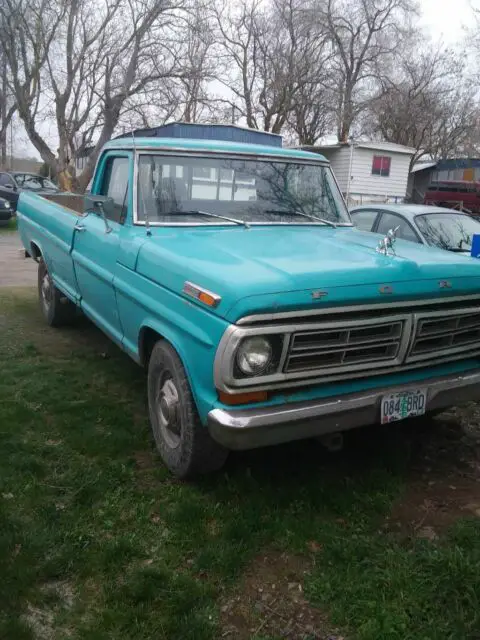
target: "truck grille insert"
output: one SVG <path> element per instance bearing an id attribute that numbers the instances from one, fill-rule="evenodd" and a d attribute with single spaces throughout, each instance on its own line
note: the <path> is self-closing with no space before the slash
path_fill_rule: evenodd
<path id="1" fill-rule="evenodd" d="M 406 362 L 409 363 L 427 361 L 431 361 L 438 357 L 443 357 L 447 355 L 455 355 L 465 353 L 466 357 L 480 352 L 480 310 L 470 308 L 446 314 L 439 313 L 428 315 L 420 314 L 416 316 L 416 327 L 414 337 Z"/>
<path id="2" fill-rule="evenodd" d="M 404 355 L 404 339 L 406 326 L 408 318 L 396 318 L 392 319 L 361 320 L 356 323 L 349 322 L 343 325 L 341 321 L 334 325 L 309 331 L 302 331 L 293 333 L 284 369 L 285 373 L 293 373 L 320 369 L 326 373 L 344 369 L 351 370 L 367 366 L 390 365 L 398 364 Z"/>
<path id="3" fill-rule="evenodd" d="M 278 369 L 254 378 L 237 379 L 232 376 L 228 382 L 233 386 L 255 388 L 292 388 L 307 384 L 329 383 L 396 373 L 470 359 L 480 360 L 480 295 L 448 297 L 443 299 L 402 301 L 391 305 L 379 304 L 324 308 L 314 312 L 294 314 L 290 312 L 245 317 L 238 322 L 245 335 L 261 334 L 278 336 Z M 236 346 L 229 353 L 227 347 L 222 353 L 230 360 L 234 355 Z"/>

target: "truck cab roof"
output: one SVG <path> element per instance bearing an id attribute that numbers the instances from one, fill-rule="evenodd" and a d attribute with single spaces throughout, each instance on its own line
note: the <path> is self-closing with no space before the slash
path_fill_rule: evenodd
<path id="1" fill-rule="evenodd" d="M 134 136 L 115 139 L 110 141 L 103 147 L 103 151 L 112 150 L 131 149 L 159 151 L 222 153 L 255 156 L 263 156 L 274 157 L 279 160 L 298 160 L 328 163 L 327 159 L 323 156 L 318 154 L 291 148 L 285 148 L 269 145 L 251 144 L 227 141 L 198 139 L 157 137 L 140 137 Z"/>

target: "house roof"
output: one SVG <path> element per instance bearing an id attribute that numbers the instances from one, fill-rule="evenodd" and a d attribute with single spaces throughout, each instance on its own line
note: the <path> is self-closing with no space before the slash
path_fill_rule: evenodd
<path id="1" fill-rule="evenodd" d="M 414 155 L 417 149 L 394 143 L 378 141 L 357 141 L 352 143 L 341 143 L 323 145 L 301 146 L 302 149 L 319 153 L 331 150 L 338 150 L 352 145 L 357 148 L 363 148 L 378 151 L 403 154 Z"/>
<path id="2" fill-rule="evenodd" d="M 417 172 L 433 168 L 437 166 L 437 162 L 425 162 L 421 163 L 418 163 L 414 165 L 411 171 L 411 173 L 417 173 Z"/>

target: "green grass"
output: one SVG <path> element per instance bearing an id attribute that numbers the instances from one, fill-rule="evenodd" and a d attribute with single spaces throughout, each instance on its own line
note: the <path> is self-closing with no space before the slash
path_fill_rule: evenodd
<path id="1" fill-rule="evenodd" d="M 7 226 L 0 226 L 0 233 L 7 233 L 11 232 L 16 231 L 17 227 L 17 222 L 16 218 L 11 218 Z"/>
<path id="2" fill-rule="evenodd" d="M 419 437 L 414 430 L 395 429 L 357 432 L 344 453 L 333 457 L 307 442 L 231 456 L 224 471 L 190 485 L 176 481 L 164 469 L 154 449 L 146 417 L 144 373 L 84 320 L 73 328 L 58 331 L 43 326 L 32 291 L 11 291 L 0 294 L 0 607 L 0 639 L 25 640 L 34 638 L 211 640 L 222 637 L 220 599 L 240 588 L 242 575 L 257 555 L 285 551 L 305 557 L 311 567 L 303 587 L 312 606 L 321 608 L 348 638 L 362 640 L 433 640 L 478 638 L 480 631 L 480 527 L 477 521 L 461 520 L 434 542 L 385 533 L 382 526 L 394 500 L 398 499 L 407 486 L 412 465 L 419 462 Z M 313 558 L 312 540 L 319 550 Z"/>

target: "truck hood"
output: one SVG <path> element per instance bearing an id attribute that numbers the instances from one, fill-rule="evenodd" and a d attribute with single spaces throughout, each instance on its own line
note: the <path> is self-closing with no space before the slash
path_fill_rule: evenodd
<path id="1" fill-rule="evenodd" d="M 386 256 L 375 251 L 381 236 L 351 228 L 332 228 L 320 226 L 286 226 L 255 226 L 249 229 L 238 227 L 152 228 L 152 234 L 139 250 L 136 267 L 138 273 L 177 293 L 182 292 L 185 281 L 190 281 L 221 296 L 221 302 L 213 311 L 232 322 L 245 314 L 310 308 L 334 304 L 378 302 L 480 293 L 480 261 L 419 244 L 398 240 L 395 245 L 396 255 Z"/>

